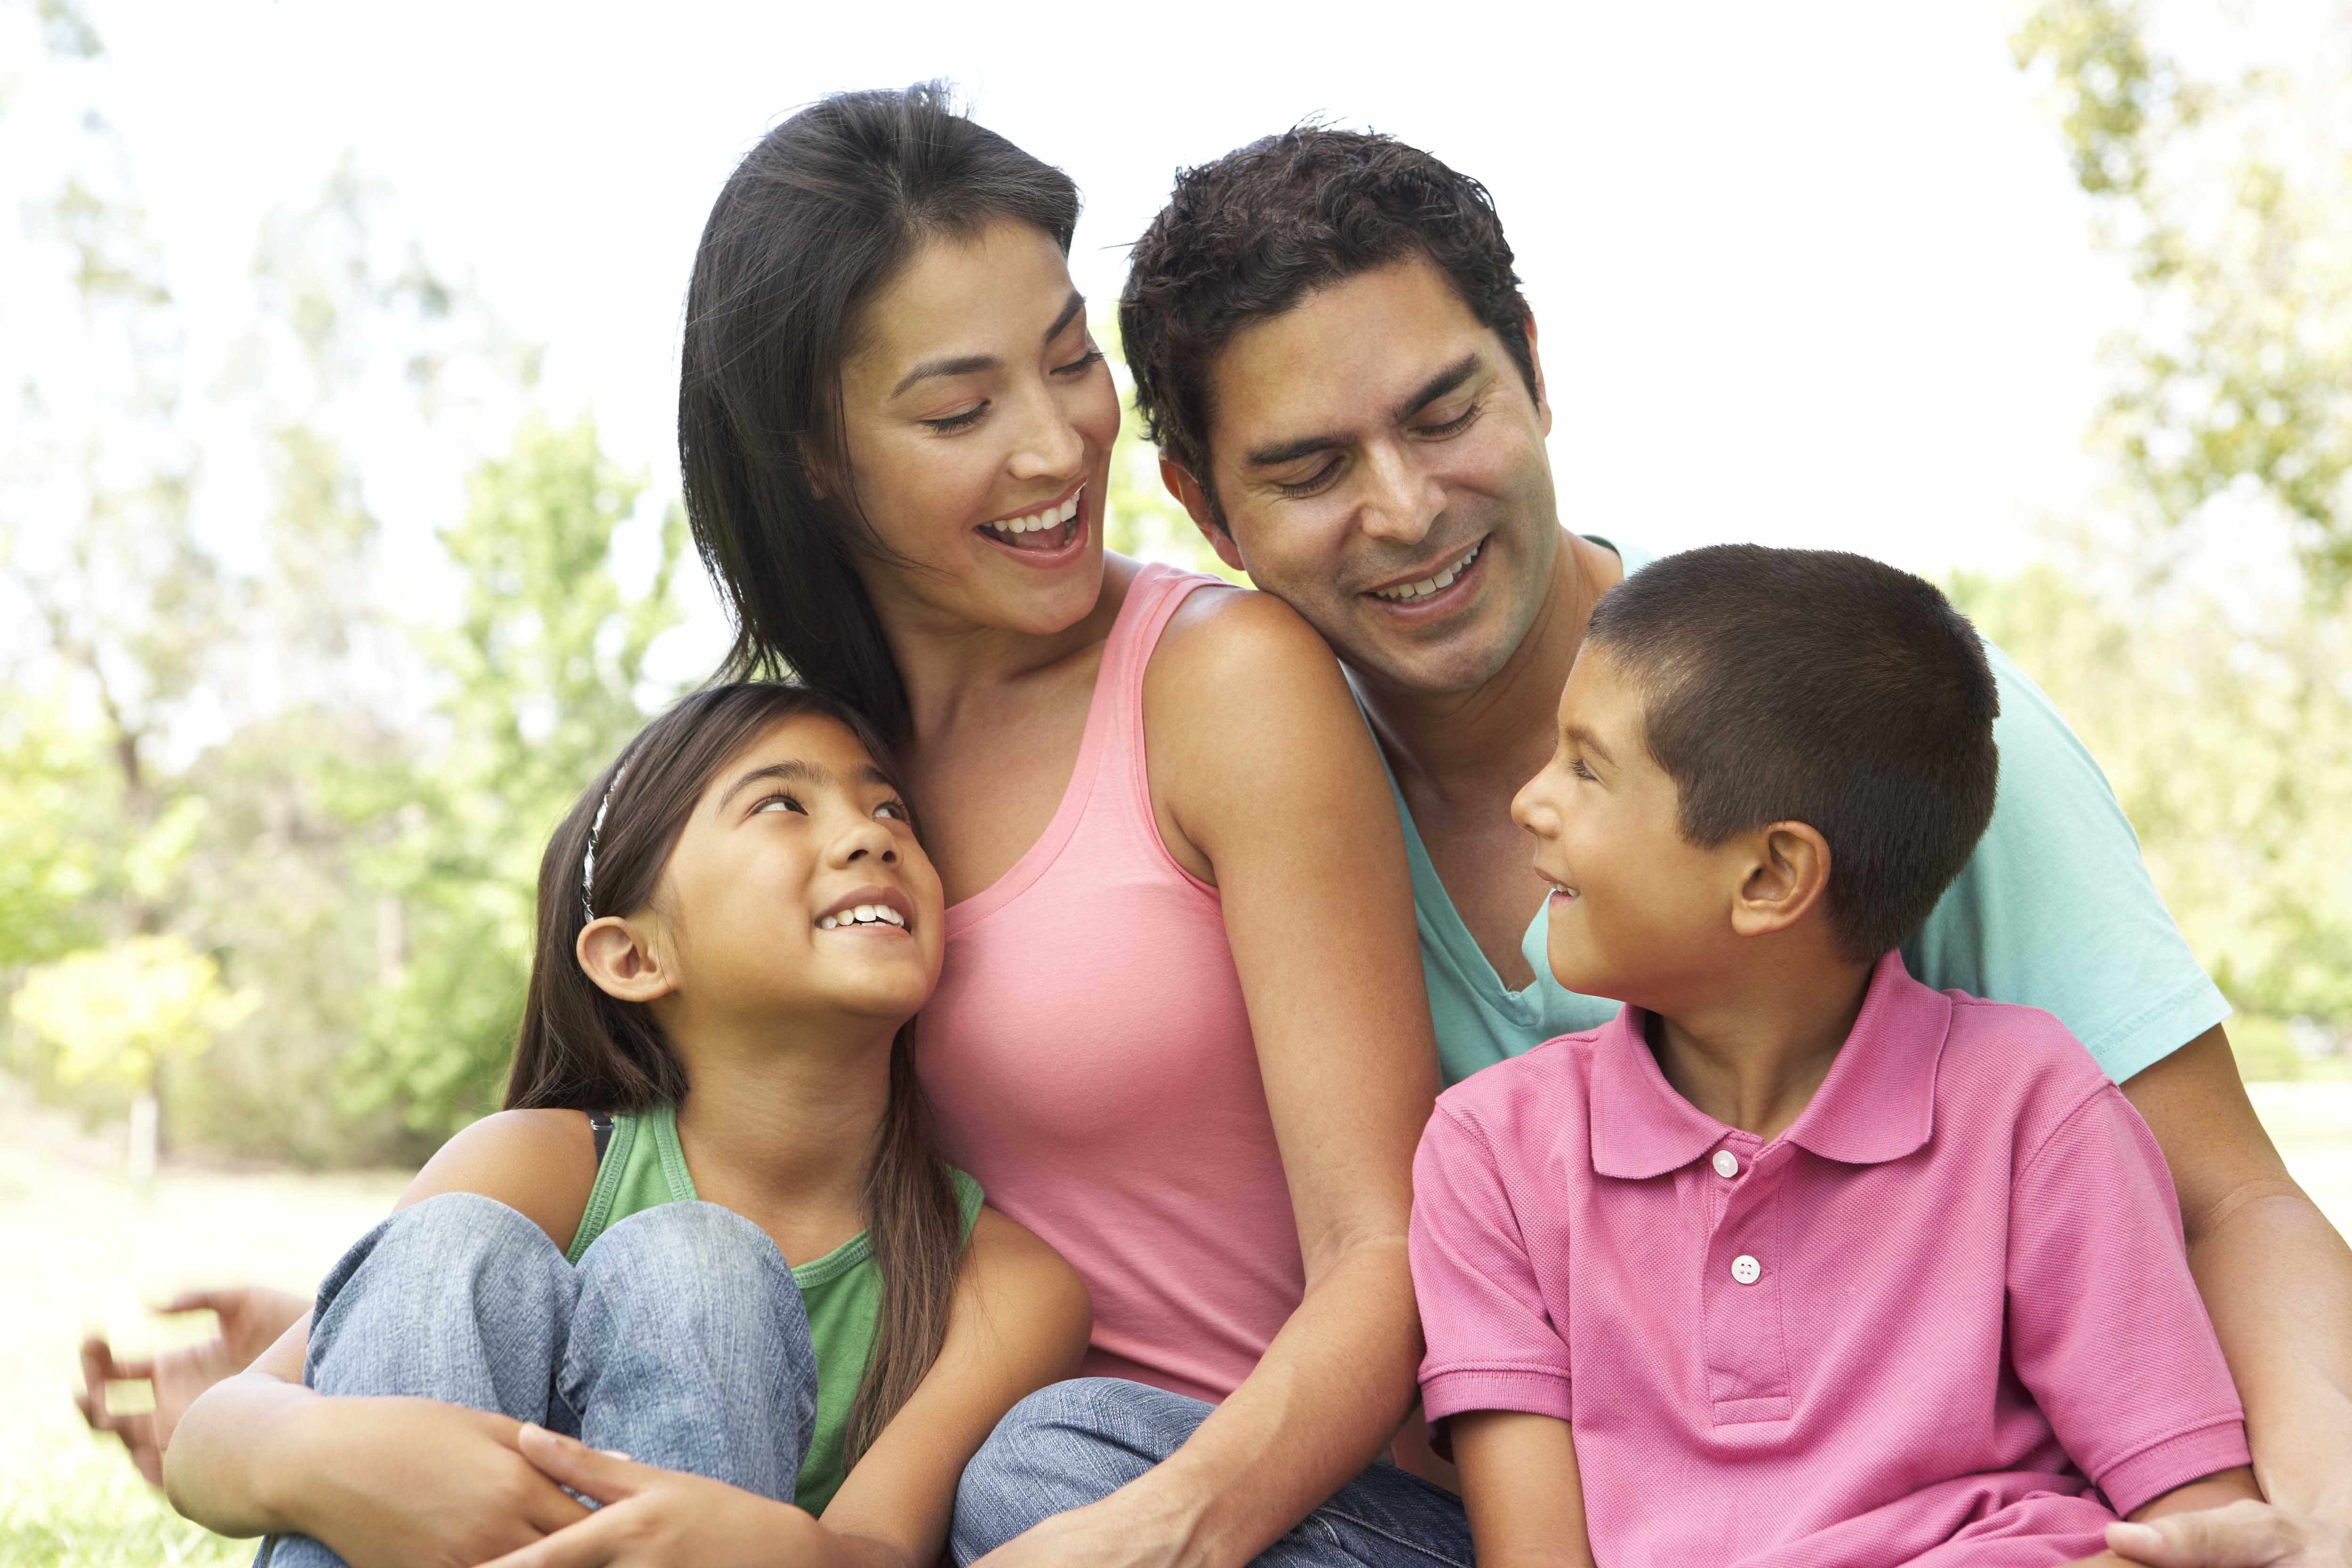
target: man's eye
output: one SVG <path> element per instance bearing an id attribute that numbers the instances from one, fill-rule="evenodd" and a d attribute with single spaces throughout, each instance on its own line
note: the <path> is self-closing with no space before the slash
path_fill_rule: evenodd
<path id="1" fill-rule="evenodd" d="M 1474 402 L 1458 416 L 1443 424 L 1418 427 L 1418 433 L 1423 436 L 1442 437 L 1456 434 L 1467 428 L 1482 412 L 1482 405 Z"/>
<path id="2" fill-rule="evenodd" d="M 1326 487 L 1336 475 L 1341 465 L 1339 459 L 1336 457 L 1307 479 L 1296 482 L 1274 480 L 1274 487 L 1285 496 L 1300 497 L 1311 494 Z"/>

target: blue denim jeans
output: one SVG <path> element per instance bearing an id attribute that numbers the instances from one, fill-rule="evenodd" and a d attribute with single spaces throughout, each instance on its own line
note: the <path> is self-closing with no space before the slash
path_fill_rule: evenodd
<path id="1" fill-rule="evenodd" d="M 1128 1381 L 1092 1377 L 1055 1384 L 1026 1398 L 1003 1419 L 962 1474 L 950 1541 L 956 1563 L 967 1564 L 1048 1517 L 1096 1501 L 1139 1477 L 1180 1447 L 1214 1407 L 1203 1402 Z M 1260 1568 L 1425 1568 L 1433 1563 L 1470 1568 L 1473 1543 L 1463 1505 L 1453 1494 L 1384 1461 L 1361 1473 L 1254 1560 Z"/>
<path id="2" fill-rule="evenodd" d="M 382 1222 L 341 1259 L 320 1289 L 310 1334 L 303 1382 L 326 1395 L 404 1395 L 429 1398 L 536 1423 L 652 1466 L 690 1472 L 789 1502 L 815 1425 L 816 1368 L 800 1292 L 773 1240 L 749 1220 L 707 1202 L 665 1204 L 617 1222 L 587 1249 L 575 1268 L 531 1220 L 488 1197 L 454 1193 L 422 1201 Z M 341 1568 L 342 1558 L 308 1536 L 270 1537 L 256 1562 L 274 1568 Z"/>

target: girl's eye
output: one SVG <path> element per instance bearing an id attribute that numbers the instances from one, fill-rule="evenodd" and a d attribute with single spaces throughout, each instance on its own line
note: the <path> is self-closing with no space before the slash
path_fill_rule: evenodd
<path id="1" fill-rule="evenodd" d="M 1597 776 L 1580 757 L 1570 760 L 1570 770 L 1574 775 L 1583 779 L 1597 782 Z"/>
<path id="2" fill-rule="evenodd" d="M 991 405 L 984 400 L 972 408 L 963 413 L 941 418 L 919 420 L 920 423 L 942 434 L 952 433 L 968 427 L 976 423 Z"/>
<path id="3" fill-rule="evenodd" d="M 1078 359 L 1068 363 L 1056 367 L 1054 374 L 1075 378 L 1095 365 L 1103 362 L 1105 356 L 1098 347 L 1089 343 L 1086 353 Z"/>
<path id="4" fill-rule="evenodd" d="M 773 811 L 786 811 L 806 816 L 805 807 L 794 797 L 786 794 L 778 794 L 765 797 L 754 806 L 753 813 L 757 814 Z"/>
<path id="5" fill-rule="evenodd" d="M 903 803 L 894 799 L 884 803 L 876 808 L 875 815 L 893 820 L 906 822 L 910 820 L 908 810 Z"/>

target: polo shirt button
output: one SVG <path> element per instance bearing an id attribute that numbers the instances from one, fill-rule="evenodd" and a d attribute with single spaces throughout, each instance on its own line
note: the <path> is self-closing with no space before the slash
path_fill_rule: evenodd
<path id="1" fill-rule="evenodd" d="M 1760 1279 L 1762 1271 L 1760 1264 L 1753 1256 L 1742 1254 L 1732 1261 L 1730 1270 L 1731 1276 L 1735 1281 L 1742 1285 L 1752 1285 Z"/>
<path id="2" fill-rule="evenodd" d="M 1720 1176 L 1727 1179 L 1738 1175 L 1740 1168 L 1738 1159 L 1728 1150 L 1718 1150 L 1712 1157 L 1713 1169 Z"/>

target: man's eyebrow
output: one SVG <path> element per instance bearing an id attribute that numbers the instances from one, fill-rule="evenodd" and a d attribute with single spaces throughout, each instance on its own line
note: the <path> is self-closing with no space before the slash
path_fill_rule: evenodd
<path id="1" fill-rule="evenodd" d="M 1002 362 L 993 355 L 965 355 L 935 359 L 919 363 L 893 388 L 889 395 L 895 400 L 918 382 L 928 378 L 957 376 L 1001 368 Z M 1049 342 L 1060 334 L 1085 308 L 1085 298 L 1074 289 L 1052 324 L 1044 334 L 1044 341 Z"/>
<path id="2" fill-rule="evenodd" d="M 1433 375 L 1391 411 L 1391 422 L 1402 424 L 1436 400 L 1455 390 L 1477 373 L 1483 362 L 1475 351 Z M 1244 455 L 1244 465 L 1255 468 L 1280 467 L 1320 451 L 1332 449 L 1345 445 L 1345 438 L 1335 434 L 1321 434 L 1251 450 Z"/>
<path id="3" fill-rule="evenodd" d="M 770 780 L 783 783 L 801 783 L 815 787 L 830 783 L 830 775 L 824 768 L 803 761 L 793 760 L 751 770 L 740 776 L 729 788 L 719 803 L 721 809 L 743 788 L 756 781 Z"/>
<path id="4" fill-rule="evenodd" d="M 1591 730 L 1580 724 L 1571 724 L 1562 731 L 1567 738 L 1596 754 L 1604 762 L 1614 765 L 1614 756 Z"/>
<path id="5" fill-rule="evenodd" d="M 1475 350 L 1453 364 L 1433 375 L 1413 394 L 1397 405 L 1391 416 L 1395 423 L 1402 423 L 1433 402 L 1459 387 L 1477 372 L 1481 364 L 1481 356 Z"/>

